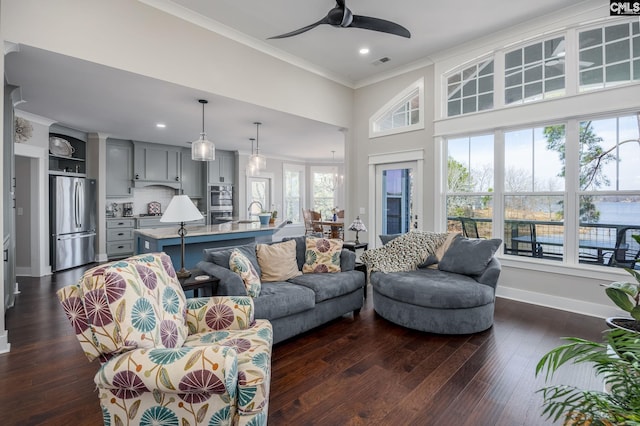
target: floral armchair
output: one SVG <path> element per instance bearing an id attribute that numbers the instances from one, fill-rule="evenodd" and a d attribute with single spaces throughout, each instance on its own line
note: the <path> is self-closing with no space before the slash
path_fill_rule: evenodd
<path id="1" fill-rule="evenodd" d="M 141 255 L 102 265 L 87 271 L 79 282 L 58 290 L 58 296 L 88 360 L 99 359 L 102 364 L 94 379 L 97 386 L 105 425 L 267 425 L 272 339 L 272 326 L 267 320 L 254 320 L 253 299 L 242 296 L 186 299 L 169 257 L 163 253 Z"/>

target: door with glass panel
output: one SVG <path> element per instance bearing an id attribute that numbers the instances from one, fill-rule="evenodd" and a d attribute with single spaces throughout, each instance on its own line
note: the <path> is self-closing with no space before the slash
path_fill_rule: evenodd
<path id="1" fill-rule="evenodd" d="M 418 211 L 421 203 L 418 199 L 420 194 L 416 190 L 415 184 L 418 180 L 416 175 L 417 167 L 417 161 L 376 165 L 376 230 L 374 235 L 383 234 L 394 234 L 407 232 L 418 227 L 420 212 Z"/>

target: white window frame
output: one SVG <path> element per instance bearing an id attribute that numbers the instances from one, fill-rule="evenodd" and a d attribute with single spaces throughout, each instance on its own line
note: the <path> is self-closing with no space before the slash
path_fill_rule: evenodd
<path id="1" fill-rule="evenodd" d="M 298 196 L 300 207 L 300 212 L 299 210 L 297 219 L 282 216 L 282 218 L 292 220 L 295 222 L 302 222 L 302 209 L 305 208 L 305 201 L 306 175 L 305 177 L 306 170 L 305 166 L 295 164 L 283 163 L 283 167 L 282 192 L 283 196 L 282 203 L 282 210 L 281 214 L 284 215 L 284 209 L 287 204 L 286 181 L 285 176 L 287 171 L 288 172 L 298 173 L 300 181 L 299 182 L 299 192 Z"/>
<path id="2" fill-rule="evenodd" d="M 442 101 L 444 105 L 444 116 L 447 117 L 452 118 L 474 114 L 481 113 L 485 111 L 490 111 L 496 108 L 496 91 L 497 87 L 496 76 L 496 58 L 492 55 L 488 55 L 469 63 L 464 64 L 456 67 L 454 70 L 448 71 L 443 75 L 442 82 L 442 88 L 441 92 L 442 96 Z M 484 92 L 481 94 L 486 94 L 491 93 L 493 97 L 493 105 L 491 108 L 480 110 L 476 109 L 476 111 L 465 113 L 461 111 L 459 114 L 449 116 L 449 78 L 454 75 L 462 73 L 465 70 L 471 67 L 478 67 L 479 65 L 488 61 L 492 61 L 493 71 L 491 75 L 493 83 L 493 89 L 489 92 Z M 477 108 L 479 94 L 477 90 L 473 97 L 475 99 Z M 461 89 L 462 91 L 465 83 L 461 81 Z M 474 78 L 477 83 L 478 77 L 477 73 Z M 464 98 L 462 94 L 460 98 Z"/>
<path id="3" fill-rule="evenodd" d="M 314 209 L 316 199 L 314 186 L 315 176 L 316 173 L 331 174 L 336 174 L 340 172 L 337 166 L 311 166 L 310 169 L 310 208 Z M 338 207 L 338 194 L 339 188 L 334 188 L 333 193 L 333 207 Z M 328 215 L 328 212 L 324 211 L 320 212 L 324 217 Z"/>
<path id="4" fill-rule="evenodd" d="M 390 100 L 369 118 L 369 138 L 371 139 L 379 137 L 425 129 L 424 116 L 425 101 L 424 94 L 424 78 L 421 78 L 403 90 Z M 380 119 L 403 104 L 409 101 L 407 97 L 417 90 L 418 92 L 419 105 L 418 112 L 418 122 L 410 125 L 384 130 L 377 130 L 377 124 Z"/>
<path id="5" fill-rule="evenodd" d="M 503 83 L 502 102 L 506 107 L 534 102 L 566 96 L 568 83 L 567 78 L 568 72 L 574 72 L 568 67 L 567 60 L 567 44 L 573 40 L 567 37 L 566 31 L 530 40 L 527 43 L 509 47 L 504 53 L 503 69 L 501 70 L 503 75 Z M 519 50 L 522 51 L 523 59 L 521 66 L 525 73 L 527 72 L 524 55 L 524 50 L 535 45 L 542 45 L 543 55 L 539 62 L 542 68 L 542 76 L 540 80 L 527 82 L 523 79 L 520 85 L 514 86 L 506 87 L 506 56 L 511 53 Z M 564 80 L 564 86 L 561 92 L 556 91 L 547 91 L 546 88 L 548 81 L 561 78 L 560 76 L 546 77 L 545 69 L 546 63 L 552 58 L 545 58 L 544 53 L 545 43 L 558 38 L 562 38 L 565 50 L 564 54 L 557 61 L 564 60 L 564 72 L 562 76 Z M 527 84 L 530 84 L 538 82 L 542 85 L 542 92 L 529 99 L 525 97 L 524 89 Z M 507 89 L 520 86 L 522 95 L 520 100 L 507 103 L 506 98 Z M 538 64 L 534 62 L 533 66 Z M 527 64 L 531 67 L 533 65 Z"/>
<path id="6" fill-rule="evenodd" d="M 601 67 L 603 74 L 603 82 L 597 85 L 580 85 L 580 70 L 578 62 L 578 68 L 576 72 L 576 82 L 578 93 L 585 93 L 600 90 L 604 90 L 625 85 L 633 84 L 637 84 L 640 79 L 633 79 L 633 66 L 634 58 L 632 55 L 629 61 L 631 66 L 630 75 L 630 80 L 618 81 L 606 83 L 606 70 L 607 64 L 604 57 Z M 608 21 L 601 21 L 596 24 L 586 26 L 582 26 L 576 29 L 576 33 L 575 46 L 577 58 L 576 60 L 579 61 L 580 50 L 579 43 L 580 33 L 593 30 L 600 29 L 603 33 L 607 27 L 625 24 L 632 24 L 638 21 L 637 17 L 626 19 L 614 22 Z M 633 53 L 633 31 L 632 29 L 629 37 L 631 54 Z M 606 45 L 611 44 L 603 39 L 600 45 L 604 49 Z"/>

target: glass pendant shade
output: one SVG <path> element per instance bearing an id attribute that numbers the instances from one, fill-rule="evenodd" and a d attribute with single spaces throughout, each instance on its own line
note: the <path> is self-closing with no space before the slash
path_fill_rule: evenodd
<path id="1" fill-rule="evenodd" d="M 201 133 L 200 138 L 192 143 L 191 152 L 192 156 L 192 160 L 197 161 L 215 161 L 215 147 L 214 143 L 208 140 L 205 133 Z"/>
<path id="2" fill-rule="evenodd" d="M 215 147 L 214 143 L 208 140 L 205 132 L 204 123 L 204 105 L 208 103 L 208 100 L 201 99 L 197 101 L 202 104 L 202 131 L 198 140 L 193 142 L 191 148 L 191 154 L 192 160 L 197 161 L 215 161 Z"/>
<path id="3" fill-rule="evenodd" d="M 249 158 L 247 169 L 252 176 L 258 174 L 266 169 L 266 157 L 265 157 L 259 153 L 259 126 L 263 123 L 255 122 L 256 128 L 256 150 L 254 155 L 252 147 L 252 154 Z"/>

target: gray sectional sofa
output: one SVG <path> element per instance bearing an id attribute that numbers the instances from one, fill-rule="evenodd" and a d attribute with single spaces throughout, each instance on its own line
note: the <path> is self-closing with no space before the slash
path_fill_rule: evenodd
<path id="1" fill-rule="evenodd" d="M 451 245 L 437 265 L 421 267 L 410 271 L 383 273 L 374 271 L 370 275 L 374 308 L 377 314 L 396 324 L 422 331 L 440 334 L 468 334 L 484 331 L 493 325 L 495 292 L 502 266 L 493 255 L 501 243 L 499 239 L 491 240 L 476 240 L 459 237 L 454 239 Z"/>
<path id="2" fill-rule="evenodd" d="M 254 298 L 255 314 L 256 319 L 269 319 L 273 327 L 274 343 L 277 343 L 349 313 L 357 314 L 363 305 L 365 278 L 364 272 L 355 270 L 355 253 L 344 249 L 340 252 L 340 262 L 341 272 L 329 273 L 308 273 L 297 276 L 283 282 L 262 282 L 259 296 Z M 217 248 L 204 250 L 204 260 L 198 263 L 197 267 L 208 274 L 221 279 L 215 295 L 247 295 L 241 277 L 229 269 L 229 258 L 233 249 L 238 249 L 247 256 L 259 274 L 260 268 L 256 258 L 255 243 L 242 246 L 221 249 Z M 296 260 L 300 271 L 305 261 L 306 241 L 304 236 L 282 239 L 287 241 L 292 239 L 296 241 Z"/>

